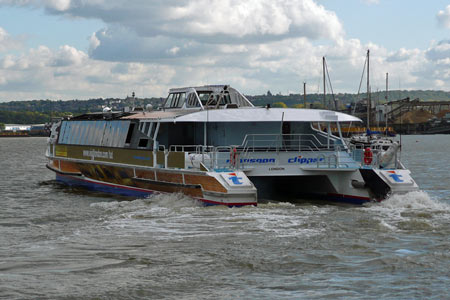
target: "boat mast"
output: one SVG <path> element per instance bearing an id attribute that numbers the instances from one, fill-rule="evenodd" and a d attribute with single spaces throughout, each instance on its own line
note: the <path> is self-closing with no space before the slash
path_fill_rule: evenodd
<path id="1" fill-rule="evenodd" d="M 387 103 L 389 102 L 388 93 L 388 73 L 386 73 L 386 94 L 385 98 L 386 102 L 385 107 L 385 126 L 386 136 L 388 131 L 387 128 L 388 123 L 387 108 Z"/>
<path id="2" fill-rule="evenodd" d="M 304 100 L 304 106 L 305 110 L 307 108 L 306 103 L 306 83 L 304 80 L 303 85 Z"/>
<path id="3" fill-rule="evenodd" d="M 324 91 L 323 98 L 324 108 L 327 108 L 326 101 L 326 84 L 325 67 L 325 58 L 323 55 L 323 87 Z"/>
<path id="4" fill-rule="evenodd" d="M 387 103 L 388 101 L 388 73 L 386 73 L 386 94 L 385 97 Z"/>
<path id="5" fill-rule="evenodd" d="M 370 71 L 369 64 L 369 60 L 370 50 L 367 50 L 367 129 L 370 130 L 370 113 L 371 109 L 370 90 L 370 86 L 369 69 Z"/>

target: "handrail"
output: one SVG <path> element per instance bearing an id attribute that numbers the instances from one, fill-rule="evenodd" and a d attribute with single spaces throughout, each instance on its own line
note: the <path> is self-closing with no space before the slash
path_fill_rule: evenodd
<path id="1" fill-rule="evenodd" d="M 242 153 L 246 153 L 249 151 L 269 151 L 273 150 L 278 151 L 315 151 L 328 150 L 332 151 L 338 149 L 340 149 L 341 145 L 333 144 L 328 147 L 328 145 L 320 141 L 315 134 L 246 134 L 241 145 L 219 146 L 189 145 L 170 145 L 170 151 L 194 151 L 198 153 L 202 152 L 227 151 L 232 148 L 238 148 Z"/>
<path id="2" fill-rule="evenodd" d="M 362 148 L 358 149 L 358 145 L 350 145 L 348 149 L 345 145 L 331 143 L 329 147 L 317 137 L 313 134 L 249 134 L 245 136 L 241 145 L 217 146 L 191 145 L 170 145 L 170 151 L 181 151 L 190 154 L 202 155 L 195 158 L 201 161 L 204 165 L 211 169 L 224 168 L 237 169 L 245 169 L 250 160 L 256 152 L 303 151 L 317 152 L 317 167 L 334 168 L 354 168 L 356 163 L 360 166 L 364 166 Z M 372 149 L 374 155 L 372 163 L 367 167 L 379 167 L 382 153 L 382 149 Z M 320 152 L 325 151 L 326 153 Z M 343 157 L 344 152 L 346 153 Z"/>
<path id="3" fill-rule="evenodd" d="M 334 150 L 337 145 L 333 143 L 329 148 L 327 144 L 320 141 L 315 134 L 247 134 L 244 139 L 242 146 L 247 151 L 251 149 L 255 152 L 255 149 L 268 151 L 273 149 L 277 151 L 318 151 L 326 149 L 330 150 Z M 337 141 L 337 139 L 332 141 Z"/>
<path id="4" fill-rule="evenodd" d="M 331 154 L 327 156 L 323 155 L 325 154 L 321 154 L 317 156 L 317 168 L 320 168 L 321 162 L 321 161 L 325 162 L 321 164 L 326 164 L 329 169 L 332 167 L 332 160 L 334 160 L 333 168 L 337 168 L 336 169 L 341 167 L 341 165 L 338 158 L 338 155 L 334 154 Z M 348 164 L 342 164 L 346 167 L 348 167 Z"/>

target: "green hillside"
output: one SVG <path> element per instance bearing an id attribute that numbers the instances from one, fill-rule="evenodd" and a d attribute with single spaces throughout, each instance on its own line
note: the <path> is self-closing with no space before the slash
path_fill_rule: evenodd
<path id="1" fill-rule="evenodd" d="M 120 110 L 127 106 L 139 106 L 143 107 L 148 104 L 152 104 L 155 107 L 161 104 L 165 98 L 152 98 L 138 99 L 128 98 L 124 99 L 110 98 L 106 99 L 98 98 L 99 99 L 58 101 L 46 100 L 17 101 L 7 102 L 0 102 L 0 123 L 32 124 L 49 122 L 52 117 L 58 117 L 69 114 L 76 115 L 90 112 L 101 111 L 104 106 L 112 107 L 115 110 Z M 257 106 L 264 106 L 268 104 L 274 107 L 304 107 L 304 98 L 301 94 L 279 95 L 273 95 L 269 90 L 265 95 L 259 95 L 247 96 L 250 101 Z M 450 101 L 450 92 L 427 90 L 401 91 L 395 90 L 389 92 L 389 100 L 392 101 L 409 97 L 412 99 L 418 98 L 423 101 Z M 363 94 L 360 95 L 347 93 L 339 93 L 333 96 L 342 105 L 360 100 L 367 95 Z M 306 98 L 307 107 L 312 106 L 316 108 L 323 107 L 323 94 L 308 94 Z M 372 93 L 372 99 L 380 101 L 380 103 L 385 102 L 385 92 Z M 332 95 L 327 95 L 327 101 L 332 101 Z"/>

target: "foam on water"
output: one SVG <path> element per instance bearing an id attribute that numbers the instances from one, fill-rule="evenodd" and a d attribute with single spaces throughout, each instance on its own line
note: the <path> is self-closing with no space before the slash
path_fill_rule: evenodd
<path id="1" fill-rule="evenodd" d="M 138 210 L 144 208 L 157 208 L 178 209 L 188 207 L 198 207 L 202 205 L 197 201 L 192 198 L 180 193 L 165 194 L 161 193 L 150 196 L 148 198 L 138 199 L 130 201 L 116 201 L 100 202 L 92 203 L 91 207 L 103 209 L 109 211 L 117 211 L 122 210 L 126 211 L 133 210 Z"/>
<path id="2" fill-rule="evenodd" d="M 108 230 L 116 230 L 122 232 L 146 233 L 144 232 L 158 233 L 158 240 L 168 240 L 193 237 L 227 235 L 231 233 L 235 235 L 245 235 L 249 232 L 275 237 L 317 236 L 323 232 L 324 228 L 311 228 L 309 220 L 336 208 L 331 207 L 309 206 L 297 206 L 291 203 L 281 202 L 272 202 L 261 204 L 256 207 L 252 206 L 233 208 L 222 206 L 205 207 L 199 202 L 182 194 L 158 194 L 145 199 L 138 199 L 131 201 L 125 201 L 99 202 L 91 204 L 92 208 L 100 209 L 101 217 L 104 221 L 103 226 Z"/>
<path id="3" fill-rule="evenodd" d="M 369 213 L 371 217 L 377 219 L 382 227 L 390 231 L 407 231 L 411 230 L 428 231 L 445 228 L 450 220 L 450 205 L 449 205 L 431 197 L 425 191 L 418 191 L 400 195 L 394 195 L 385 200 L 380 203 L 372 203 L 360 209 Z"/>
<path id="4" fill-rule="evenodd" d="M 393 209 L 415 209 L 413 210 L 421 209 L 437 211 L 445 211 L 450 212 L 450 206 L 440 201 L 429 196 L 429 194 L 423 191 L 415 191 L 417 192 L 412 192 L 402 195 L 394 195 L 390 197 L 381 203 L 382 207 Z"/>

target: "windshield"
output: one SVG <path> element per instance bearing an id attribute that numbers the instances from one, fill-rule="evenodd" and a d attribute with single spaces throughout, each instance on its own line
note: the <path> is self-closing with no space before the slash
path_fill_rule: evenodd
<path id="1" fill-rule="evenodd" d="M 186 95 L 185 93 L 171 93 L 166 100 L 165 105 L 164 103 L 164 108 L 181 108 L 183 105 L 185 101 Z"/>

